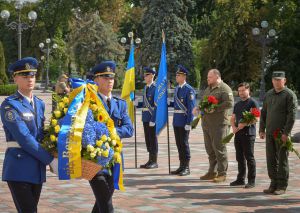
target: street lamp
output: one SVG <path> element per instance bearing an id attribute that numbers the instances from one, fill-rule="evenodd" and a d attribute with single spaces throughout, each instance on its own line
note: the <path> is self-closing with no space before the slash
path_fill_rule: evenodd
<path id="1" fill-rule="evenodd" d="M 46 54 L 46 75 L 45 88 L 45 92 L 48 88 L 49 82 L 49 60 L 50 54 L 52 50 L 57 48 L 58 46 L 58 45 L 54 43 L 52 46 L 50 46 L 51 40 L 52 39 L 48 38 L 46 40 L 46 48 L 44 43 L 40 43 L 39 46 L 42 52 Z"/>
<path id="2" fill-rule="evenodd" d="M 3 20 L 5 20 L 5 25 L 9 28 L 13 30 L 17 30 L 18 38 L 18 59 L 21 59 L 21 49 L 22 41 L 21 43 L 22 37 L 22 31 L 25 30 L 26 30 L 34 26 L 35 21 L 37 18 L 37 13 L 34 11 L 30 11 L 28 14 L 28 18 L 31 22 L 30 24 L 22 22 L 21 21 L 21 9 L 23 8 L 23 4 L 19 1 L 18 0 L 15 4 L 15 8 L 17 11 L 18 17 L 17 21 L 13 21 L 9 23 L 8 24 L 8 20 L 10 16 L 10 12 L 7 10 L 2 10 L 0 15 Z"/>
<path id="3" fill-rule="evenodd" d="M 262 101 L 263 101 L 265 94 L 265 86 L 266 62 L 267 45 L 271 43 L 274 39 L 276 35 L 276 31 L 274 29 L 270 29 L 268 28 L 269 26 L 268 22 L 264 20 L 264 21 L 261 22 L 261 31 L 260 29 L 256 27 L 252 29 L 252 33 L 254 37 L 255 40 L 262 46 L 261 63 L 261 74 L 260 89 L 259 100 Z"/>
<path id="4" fill-rule="evenodd" d="M 120 40 L 121 44 L 125 47 L 126 50 L 130 50 L 131 46 L 134 45 L 134 42 L 137 46 L 137 50 L 138 48 L 141 43 L 141 39 L 138 37 L 134 39 L 134 34 L 133 32 L 129 32 L 128 34 L 129 42 L 131 44 L 126 44 L 128 40 L 127 39 L 126 37 L 122 37 Z M 141 57 L 141 53 L 137 62 L 137 66 L 135 66 L 139 68 L 140 61 Z"/>

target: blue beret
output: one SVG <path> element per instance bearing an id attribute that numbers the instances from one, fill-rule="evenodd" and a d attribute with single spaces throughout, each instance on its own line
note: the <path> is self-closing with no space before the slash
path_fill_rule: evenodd
<path id="1" fill-rule="evenodd" d="M 156 74 L 156 71 L 148 67 L 144 67 L 143 69 L 145 74 Z"/>
<path id="2" fill-rule="evenodd" d="M 94 74 L 94 77 L 100 76 L 113 78 L 115 76 L 115 72 L 116 64 L 114 61 L 104 61 L 94 67 L 91 72 Z"/>
<path id="3" fill-rule="evenodd" d="M 35 58 L 31 57 L 26 57 L 17 61 L 9 66 L 8 71 L 14 75 L 19 74 L 17 75 L 22 75 L 26 76 L 31 75 L 35 75 L 37 71 L 38 63 L 38 62 Z"/>
<path id="4" fill-rule="evenodd" d="M 188 74 L 188 70 L 183 66 L 182 65 L 178 65 L 177 68 L 176 75 L 178 73 L 179 74 L 183 74 L 187 75 Z"/>
<path id="5" fill-rule="evenodd" d="M 272 78 L 278 79 L 282 79 L 285 78 L 285 72 L 283 71 L 274 71 L 272 74 Z"/>

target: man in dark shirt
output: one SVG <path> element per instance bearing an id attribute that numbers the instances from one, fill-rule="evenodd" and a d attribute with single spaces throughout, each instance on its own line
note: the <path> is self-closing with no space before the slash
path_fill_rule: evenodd
<path id="1" fill-rule="evenodd" d="M 236 151 L 236 159 L 238 163 L 238 172 L 237 179 L 229 184 L 231 186 L 235 186 L 246 185 L 245 188 L 253 188 L 255 185 L 256 168 L 256 164 L 254 156 L 254 146 L 256 134 L 256 127 L 255 123 L 248 126 L 246 123 L 240 123 L 240 121 L 243 117 L 243 111 L 249 111 L 253 108 L 260 109 L 257 103 L 254 99 L 250 97 L 250 88 L 248 83 L 244 82 L 238 85 L 238 93 L 241 100 L 235 104 L 233 114 L 231 118 L 231 124 L 233 131 L 235 135 L 234 143 Z M 248 174 L 248 183 L 245 185 L 246 166 L 246 162 L 247 160 Z"/>

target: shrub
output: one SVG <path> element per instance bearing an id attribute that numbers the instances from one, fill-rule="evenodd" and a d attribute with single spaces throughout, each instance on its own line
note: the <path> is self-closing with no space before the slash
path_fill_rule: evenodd
<path id="1" fill-rule="evenodd" d="M 7 96 L 13 94 L 17 91 L 17 85 L 13 84 L 9 84 L 7 85 L 0 85 L 0 95 L 3 96 Z"/>

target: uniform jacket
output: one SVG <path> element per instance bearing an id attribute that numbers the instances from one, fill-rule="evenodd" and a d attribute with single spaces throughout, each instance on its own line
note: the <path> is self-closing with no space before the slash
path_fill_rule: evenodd
<path id="1" fill-rule="evenodd" d="M 204 114 L 201 120 L 202 120 L 202 126 L 203 128 L 208 127 L 214 127 L 217 125 L 230 125 L 230 117 L 231 115 L 234 102 L 233 94 L 231 89 L 227 84 L 222 81 L 214 88 L 210 87 L 207 87 L 203 93 L 203 97 L 206 96 L 215 96 L 218 101 L 219 101 L 218 105 L 213 113 L 204 113 Z"/>
<path id="2" fill-rule="evenodd" d="M 42 100 L 34 96 L 34 110 L 27 99 L 17 92 L 17 93 L 5 99 L 1 106 L 1 117 L 6 137 L 6 142 L 17 142 L 21 148 L 7 148 L 3 165 L 3 172 L 2 177 L 3 181 L 18 181 L 39 184 L 46 181 L 46 166 L 54 159 L 40 144 L 43 138 L 43 130 L 45 117 L 44 116 L 45 106 Z"/>
<path id="3" fill-rule="evenodd" d="M 143 99 L 143 103 L 142 120 L 144 122 L 155 122 L 156 117 L 155 112 L 156 114 L 156 108 L 154 104 L 154 99 L 156 87 L 154 83 L 153 82 L 147 90 L 147 86 L 145 86 L 144 90 Z"/>
<path id="4" fill-rule="evenodd" d="M 292 129 L 296 118 L 297 108 L 297 98 L 294 92 L 286 87 L 283 90 L 277 93 L 274 89 L 269 90 L 266 95 L 264 100 L 263 105 L 261 112 L 260 125 L 259 132 L 265 132 L 265 129 L 267 134 L 273 134 L 276 129 L 278 128 L 283 131 L 284 134 L 289 135 Z"/>
<path id="5" fill-rule="evenodd" d="M 112 97 L 111 100 L 111 105 L 110 110 L 108 107 L 106 103 L 102 98 L 100 94 L 99 96 L 102 101 L 102 102 L 110 116 L 113 120 L 118 134 L 121 139 L 124 138 L 128 138 L 133 136 L 133 126 L 127 111 L 127 105 L 125 100 L 116 97 Z"/>
<path id="6" fill-rule="evenodd" d="M 192 111 L 195 106 L 195 92 L 193 88 L 188 84 L 186 82 L 181 89 L 178 85 L 175 89 L 174 96 L 174 111 L 173 122 L 173 126 L 179 127 L 183 127 L 186 125 L 190 125 L 191 121 L 193 120 L 193 116 Z M 182 110 L 186 112 L 184 113 L 176 113 L 176 110 Z"/>

